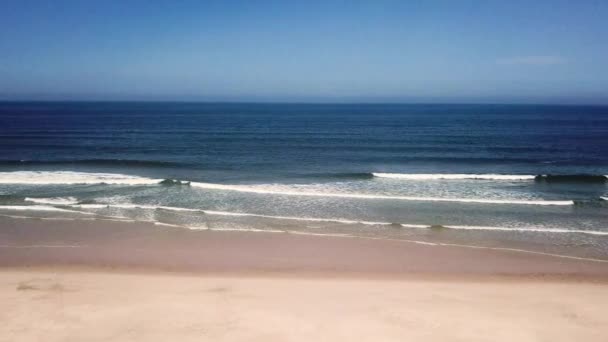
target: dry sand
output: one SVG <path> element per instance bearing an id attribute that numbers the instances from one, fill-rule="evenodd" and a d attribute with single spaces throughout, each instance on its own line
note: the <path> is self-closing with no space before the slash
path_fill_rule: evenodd
<path id="1" fill-rule="evenodd" d="M 8 271 L 0 271 L 0 341 L 327 341 L 605 341 L 608 336 L 608 289 L 605 285 L 581 283 L 409 280 L 311 279 L 300 277 L 233 277 L 189 276 L 166 274 L 124 274 L 77 271 Z"/>
<path id="2" fill-rule="evenodd" d="M 147 224 L 67 221 L 1 220 L 0 228 L 0 341 L 377 341 L 608 341 L 608 263 L 510 251 L 426 245 L 408 242 L 241 232 L 199 232 L 159 227 Z"/>

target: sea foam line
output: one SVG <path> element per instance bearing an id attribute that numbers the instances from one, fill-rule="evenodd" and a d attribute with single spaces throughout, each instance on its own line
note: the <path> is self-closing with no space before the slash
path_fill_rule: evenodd
<path id="1" fill-rule="evenodd" d="M 87 215 L 91 215 L 92 213 L 83 212 L 81 211 L 71 210 L 59 208 L 53 206 L 37 205 L 27 205 L 23 206 L 17 205 L 0 205 L 0 209 L 14 211 L 48 211 L 63 212 L 83 214 Z"/>
<path id="2" fill-rule="evenodd" d="M 239 217 L 254 217 L 283 220 L 289 220 L 309 222 L 325 222 L 345 224 L 359 224 L 377 226 L 398 226 L 403 228 L 426 229 L 435 229 L 440 228 L 462 230 L 512 231 L 550 233 L 575 233 L 604 236 L 608 234 L 608 228 L 604 230 L 587 230 L 547 227 L 505 227 L 483 226 L 472 226 L 452 225 L 438 226 L 418 224 L 409 224 L 389 222 L 357 220 L 338 218 L 325 218 L 303 217 L 272 215 L 267 215 L 251 213 L 221 211 L 201 209 L 184 208 L 180 207 L 127 204 L 86 204 L 84 205 L 72 205 L 69 207 L 96 208 L 104 208 L 108 207 L 134 209 L 138 208 L 152 210 L 160 209 L 174 211 L 199 212 L 208 215 Z"/>
<path id="3" fill-rule="evenodd" d="M 248 193 L 295 196 L 324 197 L 361 199 L 405 200 L 410 201 L 445 202 L 488 204 L 542 205 L 566 206 L 575 204 L 570 200 L 515 200 L 455 198 L 447 198 L 427 197 L 346 193 L 318 192 L 281 189 L 274 189 L 262 186 L 235 185 L 197 182 L 170 181 L 171 184 L 188 184 L 194 187 L 212 190 L 234 191 Z M 20 184 L 41 185 L 64 184 L 106 184 L 129 185 L 157 185 L 164 184 L 167 180 L 120 174 L 104 173 L 94 173 L 67 171 L 16 171 L 12 172 L 0 172 L 0 184 Z M 493 175 L 496 176 L 513 177 L 513 175 Z M 432 175 L 435 177 L 440 176 L 444 177 L 447 175 Z"/>
<path id="4" fill-rule="evenodd" d="M 200 210 L 204 213 L 210 215 L 228 216 L 247 217 L 255 217 L 275 219 L 291 220 L 313 222 L 326 222 L 346 224 L 353 224 L 376 225 L 399 225 L 403 227 L 410 228 L 426 228 L 429 226 L 421 225 L 406 225 L 387 222 L 365 221 L 351 220 L 347 219 L 335 218 L 316 218 L 304 217 L 282 216 L 267 215 L 246 213 L 205 210 Z"/>
<path id="5" fill-rule="evenodd" d="M 186 208 L 179 207 L 165 206 L 142 205 L 134 204 L 79 204 L 75 205 L 70 205 L 70 207 L 89 209 L 116 208 L 123 209 L 143 209 L 154 210 L 159 209 L 172 211 L 193 212 L 200 212 L 208 215 L 242 217 L 254 217 L 274 219 L 292 220 L 314 222 L 329 222 L 345 224 L 383 225 L 399 225 L 406 228 L 427 228 L 428 226 L 423 225 L 403 224 L 399 224 L 388 222 L 364 221 L 335 218 L 315 218 L 305 217 L 283 216 L 257 214 L 251 213 L 233 212 Z"/>
<path id="6" fill-rule="evenodd" d="M 41 198 L 34 198 L 26 197 L 24 200 L 28 202 L 38 203 L 40 204 L 61 205 L 67 205 L 74 204 L 78 203 L 78 200 L 74 197 L 63 197 Z"/>
<path id="7" fill-rule="evenodd" d="M 506 227 L 477 226 L 460 226 L 449 225 L 441 227 L 449 229 L 468 230 L 479 230 L 502 231 L 511 231 L 534 232 L 539 232 L 562 233 L 577 233 L 595 235 L 608 235 L 608 228 L 604 231 L 588 230 L 582 230 L 559 228 L 542 228 L 528 227 L 524 228 L 512 227 L 514 228 Z"/>
<path id="8" fill-rule="evenodd" d="M 574 204 L 573 200 L 511 200 L 489 199 L 450 198 L 425 197 L 409 196 L 383 195 L 362 194 L 350 193 L 330 193 L 303 191 L 281 190 L 270 189 L 258 186 L 233 185 L 210 183 L 192 182 L 191 186 L 205 189 L 214 190 L 232 191 L 248 193 L 294 196 L 327 197 L 361 199 L 398 200 L 415 201 L 444 202 L 488 204 L 506 204 L 529 205 L 544 205 L 565 206 Z"/>

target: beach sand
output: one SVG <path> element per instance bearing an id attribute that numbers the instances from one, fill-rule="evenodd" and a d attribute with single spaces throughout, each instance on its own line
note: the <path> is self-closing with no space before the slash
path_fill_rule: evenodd
<path id="1" fill-rule="evenodd" d="M 0 224 L 0 341 L 344 341 L 573 341 L 605 341 L 608 335 L 608 263 L 505 250 L 421 244 L 417 242 L 313 236 L 273 233 L 193 231 L 149 224 L 94 221 L 51 221 L 2 218 Z"/>

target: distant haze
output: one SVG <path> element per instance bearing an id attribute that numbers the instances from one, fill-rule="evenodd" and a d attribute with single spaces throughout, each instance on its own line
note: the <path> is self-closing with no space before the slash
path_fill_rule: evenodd
<path id="1" fill-rule="evenodd" d="M 117 100 L 315 102 L 451 102 L 608 104 L 608 1 L 432 1 L 416 2 L 394 1 L 301 1 L 21 1 L 5 0 L 0 3 L 0 100 Z"/>

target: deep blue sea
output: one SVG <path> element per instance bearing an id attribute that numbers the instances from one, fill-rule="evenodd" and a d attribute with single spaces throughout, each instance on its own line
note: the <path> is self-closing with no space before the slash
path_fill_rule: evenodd
<path id="1" fill-rule="evenodd" d="M 401 238 L 430 243 L 449 243 L 496 247 L 501 246 L 580 256 L 608 257 L 608 125 L 608 107 L 529 105 L 269 104 L 57 102 L 0 102 L 0 215 L 19 217 L 35 217 L 43 219 L 83 219 L 148 221 L 178 229 L 248 230 L 279 233 L 343 235 L 349 237 Z"/>

